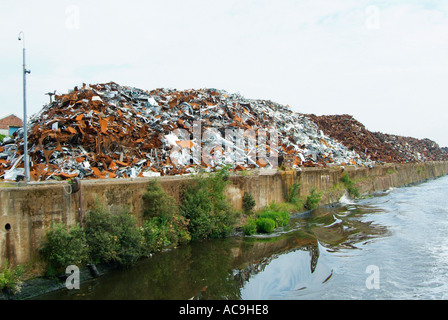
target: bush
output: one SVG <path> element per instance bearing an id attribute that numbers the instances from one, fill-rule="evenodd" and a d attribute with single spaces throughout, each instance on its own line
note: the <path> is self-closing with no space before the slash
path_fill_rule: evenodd
<path id="1" fill-rule="evenodd" d="M 276 225 L 275 221 L 269 218 L 257 218 L 256 223 L 257 227 L 257 231 L 260 233 L 270 233 L 275 229 L 275 225 Z"/>
<path id="2" fill-rule="evenodd" d="M 188 222 L 184 217 L 176 216 L 168 220 L 160 218 L 151 218 L 144 223 L 142 227 L 142 232 L 144 240 L 144 244 L 143 251 L 145 255 L 156 252 L 168 247 L 187 243 L 192 239 L 187 228 Z"/>
<path id="3" fill-rule="evenodd" d="M 117 254 L 115 260 L 119 265 L 126 266 L 130 266 L 136 263 L 138 259 L 142 256 L 143 242 L 143 237 L 138 227 L 136 218 L 126 211 L 124 211 L 117 216 L 114 216 L 116 226 L 114 229 L 117 231 L 115 236 L 116 236 L 118 244 L 118 249 Z"/>
<path id="4" fill-rule="evenodd" d="M 176 246 L 180 244 L 187 243 L 192 239 L 188 230 L 188 225 L 189 221 L 184 217 L 179 214 L 179 207 L 173 197 L 169 195 L 163 190 L 158 182 L 153 180 L 148 186 L 146 191 L 143 196 L 144 204 L 144 215 L 147 220 L 142 227 L 143 235 L 145 244 L 144 251 L 146 254 L 155 252 L 169 246 Z"/>
<path id="5" fill-rule="evenodd" d="M 342 177 L 341 180 L 342 183 L 347 187 L 351 185 L 353 185 L 353 181 L 350 178 L 347 172 L 345 172 Z"/>
<path id="6" fill-rule="evenodd" d="M 288 188 L 287 192 L 287 196 L 286 198 L 287 202 L 288 202 L 292 204 L 297 205 L 301 203 L 300 194 L 300 184 L 296 182 L 295 182 Z"/>
<path id="7" fill-rule="evenodd" d="M 170 245 L 170 242 L 167 235 L 167 231 L 164 226 L 160 224 L 159 219 L 153 218 L 146 221 L 143 225 L 142 229 L 144 241 L 144 247 L 143 252 L 147 255 L 151 253 L 157 252 Z"/>
<path id="8" fill-rule="evenodd" d="M 360 197 L 360 193 L 359 188 L 352 186 L 351 186 L 347 188 L 347 190 L 349 194 L 352 198 L 358 198 Z"/>
<path id="9" fill-rule="evenodd" d="M 165 192 L 157 181 L 153 180 L 149 183 L 146 191 L 143 195 L 144 207 L 144 216 L 149 218 L 156 217 L 169 218 L 178 214 L 179 209 L 177 205 L 176 200 Z"/>
<path id="10" fill-rule="evenodd" d="M 345 172 L 342 177 L 341 180 L 350 196 L 354 198 L 359 198 L 360 196 L 359 188 L 355 187 L 354 185 L 354 181 L 350 179 L 349 175 Z"/>
<path id="11" fill-rule="evenodd" d="M 236 213 L 231 207 L 224 194 L 225 188 L 228 182 L 228 173 L 225 168 L 217 172 L 207 175 L 201 174 L 196 177 L 194 182 L 186 186 L 184 191 L 182 204 L 180 209 L 183 216 L 189 220 L 188 229 L 193 239 L 225 237 L 232 231 L 236 221 Z"/>
<path id="12" fill-rule="evenodd" d="M 90 258 L 93 263 L 111 263 L 117 260 L 117 256 L 119 249 L 118 237 L 116 236 L 118 233 L 117 227 L 113 215 L 97 203 L 94 208 L 87 213 L 86 220 L 86 225 L 85 227 L 86 237 L 89 247 L 89 252 Z"/>
<path id="13" fill-rule="evenodd" d="M 275 223 L 275 228 L 276 228 L 287 225 L 289 223 L 290 217 L 289 213 L 286 211 L 276 211 L 269 207 L 265 208 L 263 212 L 259 215 L 259 218 L 268 218 L 274 221 Z"/>
<path id="14" fill-rule="evenodd" d="M 84 231 L 79 225 L 69 228 L 68 228 L 62 223 L 52 223 L 46 234 L 46 239 L 41 250 L 41 254 L 47 260 L 49 274 L 64 272 L 67 266 L 72 265 L 82 266 L 88 257 L 88 252 L 87 243 Z"/>
<path id="15" fill-rule="evenodd" d="M 242 205 L 245 212 L 251 212 L 251 210 L 255 207 L 256 203 L 254 198 L 252 194 L 247 192 L 245 192 L 242 199 L 243 203 Z"/>
<path id="16" fill-rule="evenodd" d="M 312 210 L 316 208 L 317 208 L 319 202 L 320 202 L 322 194 L 319 192 L 317 192 L 315 188 L 313 188 L 307 198 L 304 207 L 308 210 Z"/>
<path id="17" fill-rule="evenodd" d="M 88 213 L 86 221 L 86 226 L 85 230 L 87 242 L 89 246 L 89 251 L 90 259 L 95 263 L 117 263 L 123 266 L 131 265 L 136 262 L 142 253 L 143 237 L 137 225 L 135 218 L 125 211 L 116 216 L 107 211 L 102 207 L 96 204 L 95 208 Z"/>
<path id="18" fill-rule="evenodd" d="M 245 235 L 252 235 L 257 232 L 264 233 L 268 233 L 272 232 L 276 228 L 281 227 L 289 224 L 290 216 L 289 211 L 285 209 L 291 205 L 289 203 L 288 205 L 282 204 L 277 204 L 273 203 L 268 207 L 266 207 L 258 214 L 256 219 L 250 218 L 248 219 L 242 229 Z M 274 223 L 272 227 L 270 220 Z"/>
<path id="19" fill-rule="evenodd" d="M 257 231 L 257 225 L 256 220 L 252 218 L 248 218 L 242 229 L 244 234 L 247 235 L 254 235 Z"/>
<path id="20" fill-rule="evenodd" d="M 24 271 L 23 267 L 19 265 L 13 268 L 10 264 L 7 259 L 0 269 L 0 291 L 8 291 L 14 295 L 20 292 L 22 283 L 22 278 Z"/>

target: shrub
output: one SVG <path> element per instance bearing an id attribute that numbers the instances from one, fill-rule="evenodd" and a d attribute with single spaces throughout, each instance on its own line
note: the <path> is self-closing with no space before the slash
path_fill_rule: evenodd
<path id="1" fill-rule="evenodd" d="M 242 199 L 243 203 L 242 205 L 245 212 L 249 212 L 255 207 L 256 203 L 254 198 L 252 194 L 247 192 L 245 192 Z"/>
<path id="2" fill-rule="evenodd" d="M 316 208 L 317 208 L 319 202 L 320 202 L 322 194 L 319 191 L 318 193 L 314 187 L 311 191 L 311 192 L 307 197 L 304 207 L 308 210 L 312 210 Z"/>
<path id="3" fill-rule="evenodd" d="M 349 194 L 352 198 L 359 198 L 360 196 L 359 188 L 353 186 L 349 186 L 347 189 L 347 190 Z"/>
<path id="4" fill-rule="evenodd" d="M 148 220 L 143 224 L 142 228 L 142 232 L 144 240 L 143 253 L 147 255 L 151 253 L 157 252 L 170 245 L 170 243 L 168 239 L 166 230 L 160 224 L 157 218 L 153 218 Z"/>
<path id="5" fill-rule="evenodd" d="M 271 233 L 275 228 L 275 221 L 269 218 L 257 218 L 256 222 L 257 230 L 260 233 Z"/>
<path id="6" fill-rule="evenodd" d="M 300 203 L 301 203 L 300 194 L 300 184 L 296 182 L 295 182 L 288 188 L 287 193 L 286 201 L 290 203 L 296 205 Z"/>
<path id="7" fill-rule="evenodd" d="M 113 219 L 115 223 L 116 237 L 118 244 L 118 249 L 117 254 L 115 259 L 118 264 L 124 266 L 129 266 L 135 264 L 142 254 L 143 237 L 137 225 L 136 218 L 130 214 L 126 211 L 122 211 L 118 216 L 114 216 Z"/>
<path id="8" fill-rule="evenodd" d="M 345 172 L 342 177 L 341 180 L 350 196 L 354 198 L 359 198 L 360 196 L 359 188 L 355 187 L 354 185 L 354 181 L 350 179 L 349 175 Z"/>
<path id="9" fill-rule="evenodd" d="M 351 185 L 353 185 L 353 181 L 350 178 L 347 172 L 345 172 L 342 177 L 341 180 L 342 183 L 347 187 Z"/>
<path id="10" fill-rule="evenodd" d="M 189 221 L 184 217 L 180 215 L 173 216 L 169 221 L 165 222 L 168 226 L 168 238 L 174 246 L 185 244 L 191 241 L 191 235 L 188 229 Z"/>
<path id="11" fill-rule="evenodd" d="M 256 220 L 252 218 L 248 218 L 242 229 L 244 234 L 247 235 L 254 235 L 257 231 L 257 225 Z"/>
<path id="12" fill-rule="evenodd" d="M 8 291 L 14 295 L 20 292 L 22 283 L 22 278 L 24 271 L 22 266 L 11 267 L 11 266 L 8 260 L 6 260 L 3 265 L 0 269 L 0 291 Z"/>
<path id="13" fill-rule="evenodd" d="M 181 212 L 184 217 L 189 220 L 188 229 L 193 239 L 225 237 L 231 232 L 236 222 L 236 213 L 231 207 L 224 194 L 225 188 L 228 182 L 228 172 L 225 168 L 217 172 L 207 175 L 201 174 L 196 177 L 194 182 L 185 187 L 181 208 Z"/>
<path id="14" fill-rule="evenodd" d="M 119 244 L 117 235 L 118 233 L 116 221 L 111 213 L 107 211 L 97 203 L 93 209 L 88 212 L 86 219 L 86 224 L 85 228 L 87 243 L 88 241 L 90 259 L 95 263 L 111 263 L 117 260 L 117 255 L 119 251 Z"/>
<path id="15" fill-rule="evenodd" d="M 89 250 L 90 259 L 96 263 L 117 263 L 123 266 L 131 265 L 136 262 L 142 253 L 143 237 L 137 225 L 136 219 L 125 210 L 117 216 L 107 211 L 100 205 L 97 204 L 87 215 L 85 232 Z"/>
<path id="16" fill-rule="evenodd" d="M 46 234 L 46 239 L 40 252 L 47 262 L 48 264 L 48 270 L 49 274 L 63 272 L 68 265 L 81 265 L 88 259 L 88 251 L 86 237 L 83 229 L 78 225 L 68 228 L 62 223 L 52 223 Z"/>
<path id="17" fill-rule="evenodd" d="M 269 207 L 268 207 L 264 209 L 264 211 L 259 215 L 259 219 L 262 218 L 268 218 L 274 221 L 275 223 L 275 228 L 287 225 L 289 223 L 290 217 L 289 213 L 286 211 L 276 211 Z"/>
<path id="18" fill-rule="evenodd" d="M 175 199 L 164 191 L 158 182 L 152 179 L 149 184 L 146 191 L 143 195 L 144 206 L 144 213 L 145 217 L 157 217 L 168 218 L 177 215 L 179 209 Z"/>
<path id="19" fill-rule="evenodd" d="M 187 228 L 188 226 L 188 221 L 183 217 L 179 216 L 175 216 L 168 220 L 161 218 L 152 218 L 147 220 L 142 227 L 142 231 L 144 242 L 143 252 L 147 255 L 161 250 L 170 246 L 175 246 L 187 243 L 192 239 Z"/>

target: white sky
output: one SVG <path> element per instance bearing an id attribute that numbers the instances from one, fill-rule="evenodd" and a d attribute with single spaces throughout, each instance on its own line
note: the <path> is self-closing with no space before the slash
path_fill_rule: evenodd
<path id="1" fill-rule="evenodd" d="M 370 130 L 434 140 L 442 146 L 448 146 L 448 0 L 405 1 L 331 0 L 242 0 L 86 1 L 49 1 L 1 0 L 0 8 L 0 118 L 13 113 L 22 118 L 22 43 L 16 38 L 21 30 L 25 33 L 27 66 L 32 72 L 27 78 L 28 115 L 36 113 L 50 100 L 45 93 L 56 90 L 62 94 L 77 85 L 110 82 L 149 90 L 164 87 L 183 89 L 215 88 L 240 93 L 247 98 L 269 99 L 284 104 L 301 113 L 328 114 L 351 114 Z"/>

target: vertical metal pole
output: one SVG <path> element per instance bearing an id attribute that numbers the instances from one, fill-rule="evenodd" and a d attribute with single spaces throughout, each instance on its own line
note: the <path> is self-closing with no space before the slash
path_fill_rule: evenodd
<path id="1" fill-rule="evenodd" d="M 23 40 L 23 118 L 24 140 L 24 160 L 25 176 L 26 182 L 30 182 L 30 172 L 28 154 L 28 137 L 27 118 L 26 95 L 26 74 L 31 72 L 26 69 L 25 54 L 25 41 L 23 32 L 21 32 L 23 39 L 21 39 L 19 34 L 19 40 Z"/>

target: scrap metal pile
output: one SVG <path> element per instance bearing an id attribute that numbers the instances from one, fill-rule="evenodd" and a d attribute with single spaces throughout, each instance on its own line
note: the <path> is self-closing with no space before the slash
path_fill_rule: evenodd
<path id="1" fill-rule="evenodd" d="M 385 145 L 395 148 L 400 157 L 404 159 L 407 162 L 441 161 L 448 161 L 448 154 L 445 147 L 441 149 L 437 143 L 429 139 L 418 139 L 411 137 L 406 137 L 382 133 L 380 132 L 375 132 L 374 135 Z"/>
<path id="2" fill-rule="evenodd" d="M 308 115 L 319 127 L 326 134 L 348 147 L 350 150 L 354 150 L 363 156 L 373 160 L 377 163 L 396 163 L 413 162 L 436 161 L 448 161 L 448 153 L 435 142 L 428 139 L 418 139 L 411 137 L 406 137 L 376 132 L 372 132 L 366 129 L 364 125 L 356 120 L 350 115 L 326 115 L 322 116 Z"/>
<path id="3" fill-rule="evenodd" d="M 343 144 L 350 149 L 355 151 L 367 158 L 369 158 L 378 163 L 399 163 L 404 162 L 404 159 L 393 144 L 386 144 L 376 135 L 366 129 L 364 125 L 356 120 L 350 115 L 343 114 L 345 115 L 326 115 L 322 116 L 308 115 L 319 127 L 326 134 Z"/>
<path id="4" fill-rule="evenodd" d="M 85 85 L 66 94 L 56 95 L 54 100 L 30 119 L 28 139 L 28 153 L 30 157 L 30 173 L 32 181 L 44 181 L 50 179 L 129 178 L 196 173 L 200 170 L 212 171 L 228 165 L 235 171 L 259 168 L 318 166 L 345 165 L 371 166 L 376 163 L 405 161 L 404 155 L 396 152 L 394 145 L 389 145 L 390 138 L 383 139 L 370 133 L 360 124 L 349 118 L 321 118 L 293 112 L 290 108 L 271 101 L 247 99 L 238 94 L 231 94 L 221 90 L 211 89 L 189 90 L 159 89 L 147 91 L 110 82 L 105 84 Z M 12 137 L 5 138 L 0 147 L 0 179 L 15 180 L 24 174 L 23 145 L 23 130 L 19 129 Z"/>
<path id="5" fill-rule="evenodd" d="M 196 172 L 202 169 L 215 170 L 229 163 L 235 171 L 256 168 L 272 168 L 276 165 L 270 161 L 269 154 L 280 160 L 278 165 L 288 164 L 292 166 L 317 166 L 349 164 L 368 165 L 372 162 L 362 158 L 355 152 L 349 150 L 323 133 L 308 117 L 291 111 L 288 107 L 270 101 L 246 99 L 240 95 L 213 89 L 189 90 L 159 89 L 147 91 L 110 82 L 106 84 L 84 85 L 66 94 L 56 95 L 55 100 L 31 118 L 28 140 L 32 181 L 42 181 L 57 177 L 67 179 L 75 177 L 84 178 L 112 178 L 186 174 Z M 23 172 L 23 131 L 19 130 L 12 139 L 6 138 L 0 150 L 1 162 L 0 177 L 10 180 Z M 212 161 L 205 163 L 201 157 L 193 156 L 205 146 L 204 132 L 208 129 L 215 129 L 223 146 L 210 151 Z M 248 139 L 251 132 L 259 136 L 264 134 L 268 142 L 274 132 L 278 138 L 275 145 L 266 144 L 266 157 L 260 157 L 259 143 L 250 144 Z M 224 132 L 231 129 L 248 142 L 238 149 L 234 138 L 228 138 Z M 236 149 L 244 155 L 236 159 L 225 152 Z M 181 129 L 192 135 L 188 137 L 176 136 L 176 129 Z M 195 137 L 194 132 L 199 124 L 200 135 Z M 214 155 L 221 151 L 221 157 Z"/>

